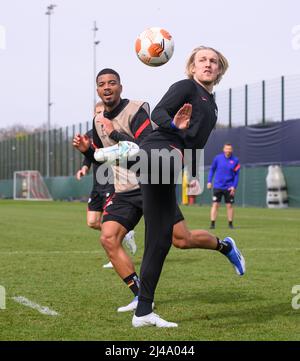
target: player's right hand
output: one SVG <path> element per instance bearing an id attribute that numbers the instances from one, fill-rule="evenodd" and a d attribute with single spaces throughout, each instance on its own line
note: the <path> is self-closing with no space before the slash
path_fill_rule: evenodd
<path id="1" fill-rule="evenodd" d="M 85 152 L 89 149 L 90 145 L 90 141 L 87 135 L 81 136 L 80 134 L 76 134 L 74 138 L 72 143 L 74 147 L 78 149 L 79 151 L 84 153 Z"/>

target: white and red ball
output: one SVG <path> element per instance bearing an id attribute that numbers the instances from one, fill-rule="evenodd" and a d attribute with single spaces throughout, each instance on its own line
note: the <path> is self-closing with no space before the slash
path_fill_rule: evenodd
<path id="1" fill-rule="evenodd" d="M 168 62 L 171 58 L 173 54 L 174 50 L 174 42 L 172 37 L 169 32 L 162 28 L 158 27 L 152 27 L 147 29 L 140 34 L 136 40 L 135 45 L 135 50 L 138 57 L 144 64 L 151 66 L 160 66 Z"/>

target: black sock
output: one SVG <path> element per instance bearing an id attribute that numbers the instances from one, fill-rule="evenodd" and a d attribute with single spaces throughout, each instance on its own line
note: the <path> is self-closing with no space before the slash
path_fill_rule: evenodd
<path id="1" fill-rule="evenodd" d="M 138 317 L 144 316 L 148 314 L 152 313 L 152 302 L 148 302 L 139 300 L 137 308 L 135 314 Z"/>
<path id="2" fill-rule="evenodd" d="M 216 250 L 217 250 L 223 254 L 225 254 L 225 255 L 229 253 L 230 252 L 232 248 L 231 244 L 227 243 L 222 240 L 221 240 L 217 237 L 216 236 L 217 240 L 217 244 L 218 242 L 217 246 Z"/>
<path id="3" fill-rule="evenodd" d="M 122 280 L 127 284 L 127 285 L 133 293 L 135 295 L 133 296 L 138 296 L 139 285 L 140 281 L 138 276 L 135 272 L 133 273 L 127 277 Z"/>
<path id="4" fill-rule="evenodd" d="M 233 226 L 233 221 L 230 221 L 228 222 L 229 226 Z"/>
<path id="5" fill-rule="evenodd" d="M 214 227 L 215 225 L 215 221 L 211 221 L 211 226 Z"/>

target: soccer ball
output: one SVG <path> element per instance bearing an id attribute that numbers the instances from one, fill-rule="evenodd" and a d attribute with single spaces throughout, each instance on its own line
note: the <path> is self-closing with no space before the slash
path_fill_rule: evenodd
<path id="1" fill-rule="evenodd" d="M 140 34 L 135 43 L 135 50 L 138 57 L 144 64 L 151 66 L 160 66 L 168 62 L 172 56 L 174 51 L 174 42 L 172 37 L 167 31 L 162 28 L 158 27 L 153 27 L 147 29 Z"/>

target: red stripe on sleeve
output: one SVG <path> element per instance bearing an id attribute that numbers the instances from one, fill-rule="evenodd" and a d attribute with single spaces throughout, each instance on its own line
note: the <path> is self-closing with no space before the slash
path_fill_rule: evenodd
<path id="1" fill-rule="evenodd" d="M 241 166 L 240 165 L 239 163 L 234 169 L 235 172 L 239 170 Z"/>
<path id="2" fill-rule="evenodd" d="M 91 147 L 95 149 L 94 150 L 100 149 L 94 144 L 93 139 L 91 142 Z"/>
<path id="3" fill-rule="evenodd" d="M 149 118 L 145 120 L 143 124 L 139 127 L 134 136 L 135 139 L 138 138 L 145 128 L 149 125 L 150 125 L 150 122 Z"/>

